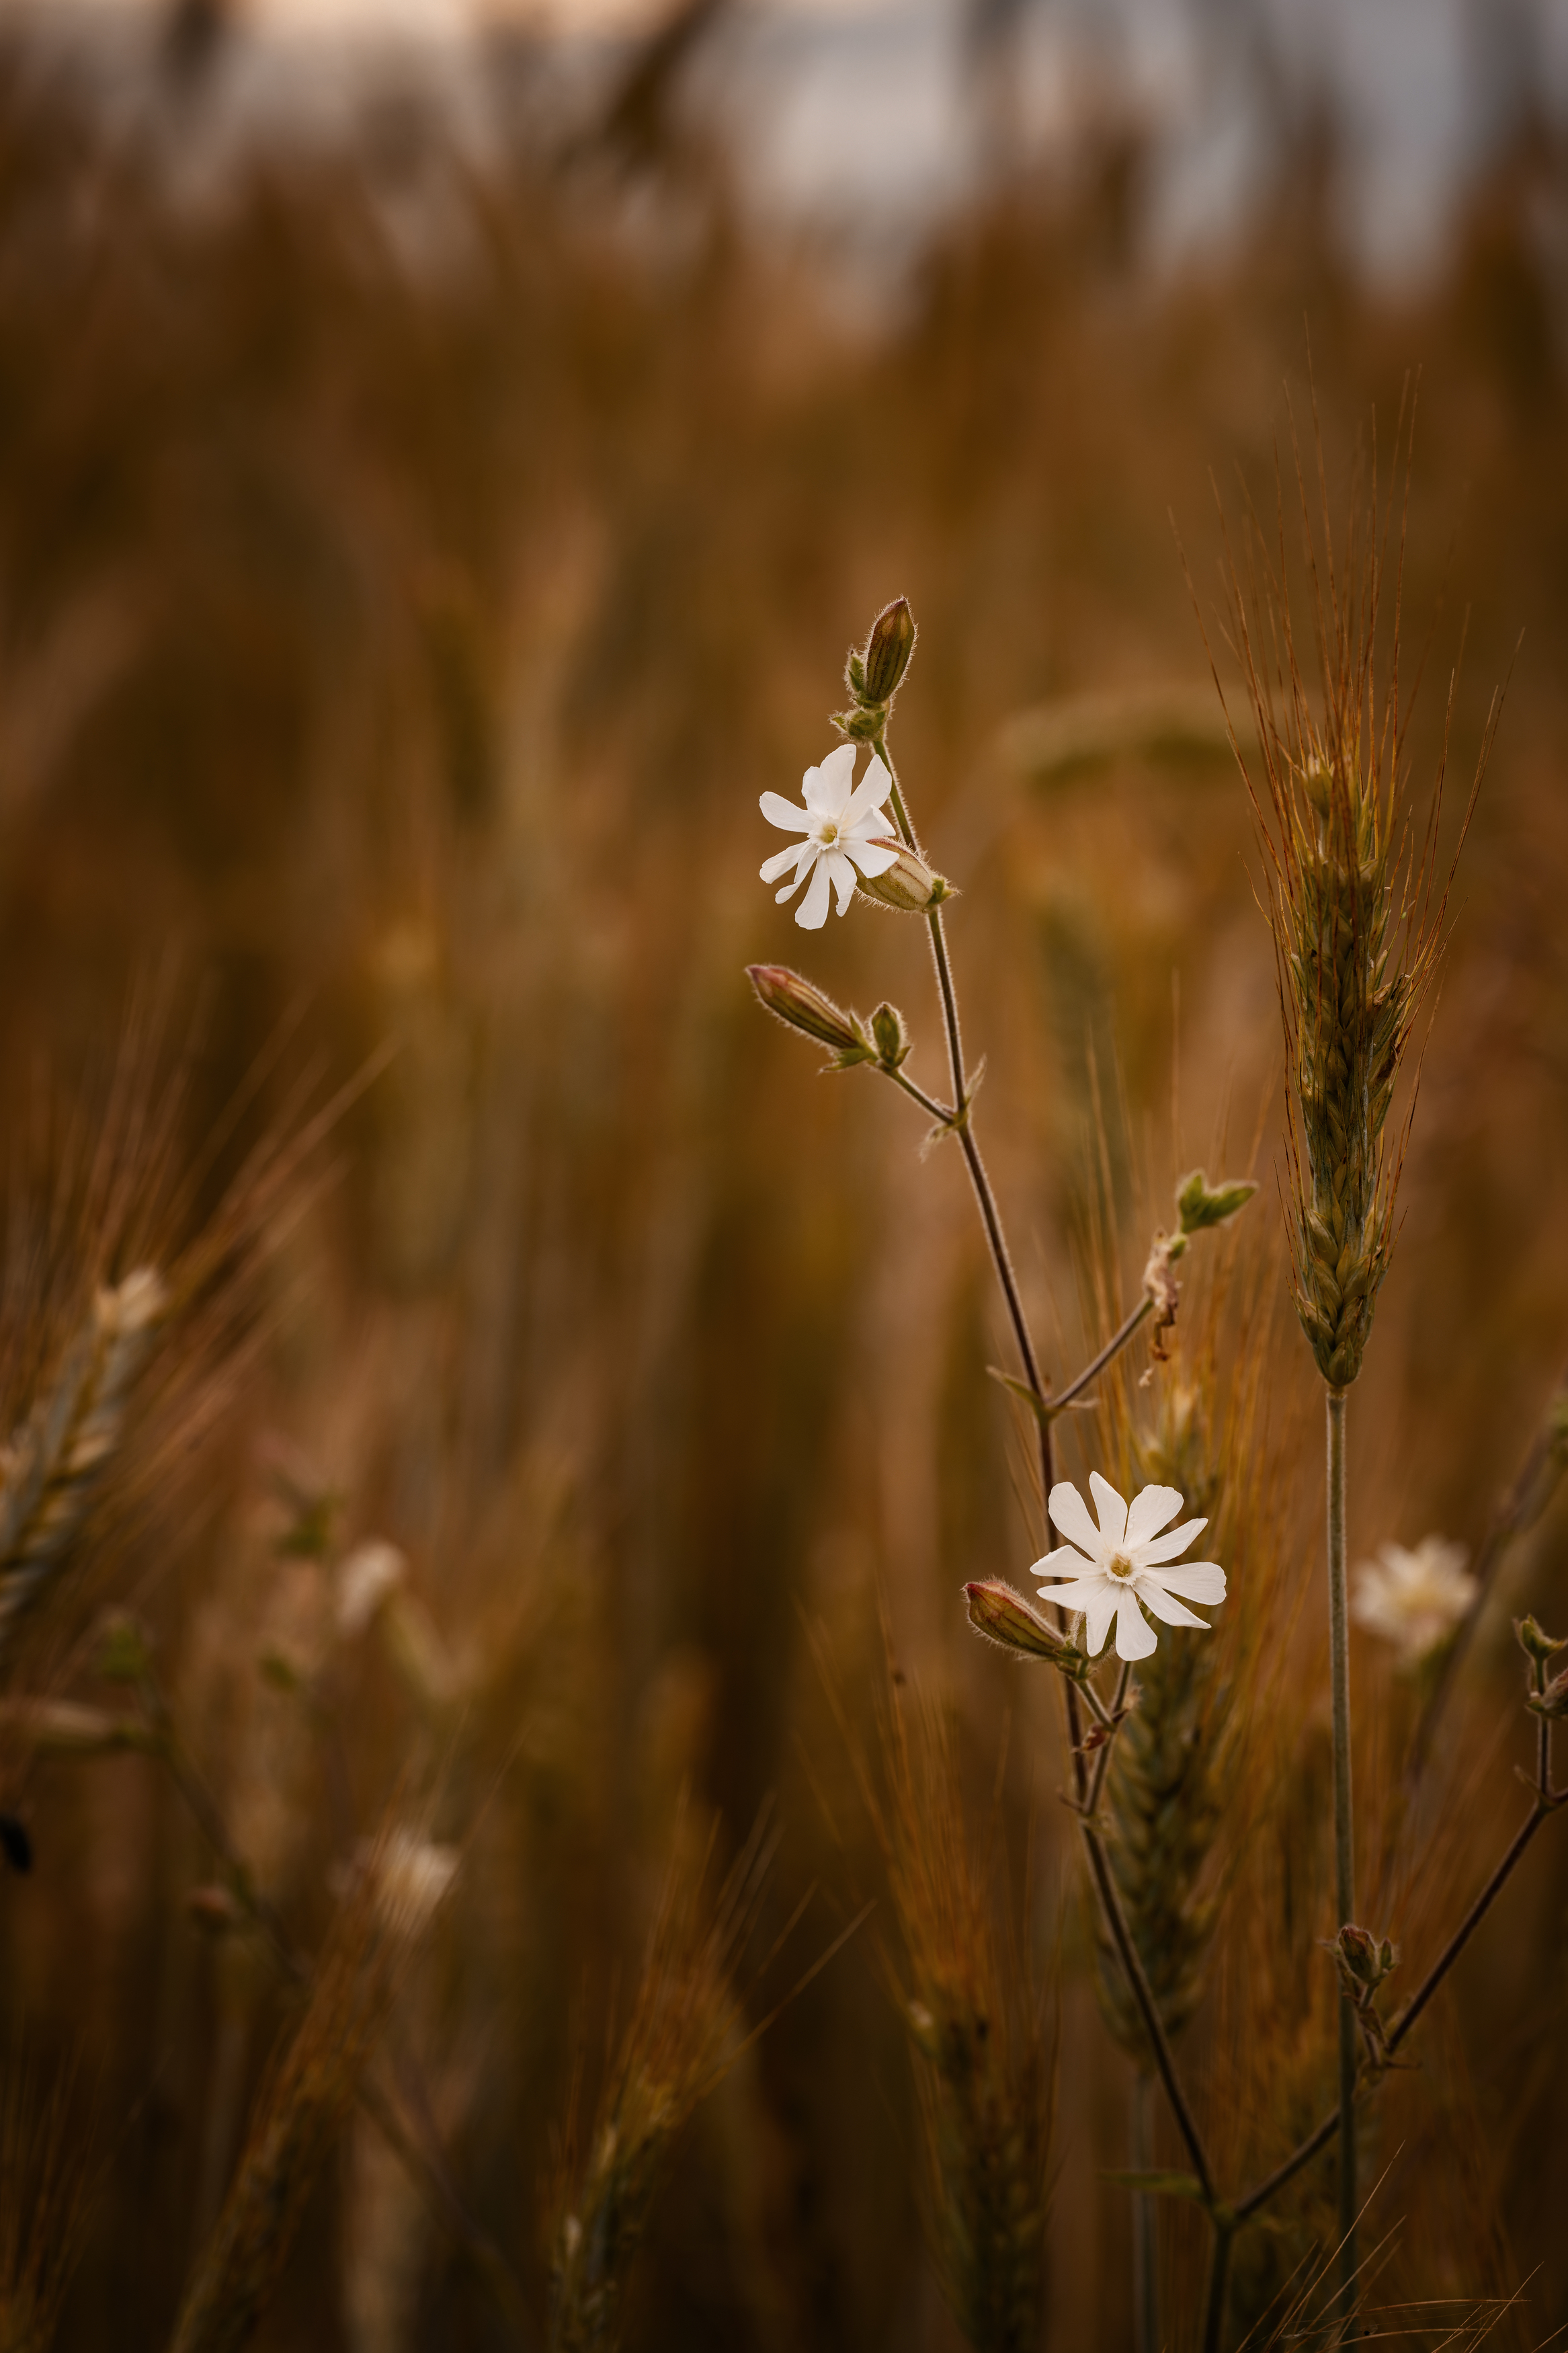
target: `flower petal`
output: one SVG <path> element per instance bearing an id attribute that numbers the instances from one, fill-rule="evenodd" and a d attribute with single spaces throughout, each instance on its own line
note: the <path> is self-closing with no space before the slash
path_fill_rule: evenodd
<path id="1" fill-rule="evenodd" d="M 1118 1596 L 1102 1585 L 1097 1590 L 1092 1599 L 1086 1601 L 1084 1647 L 1088 1655 L 1093 1658 L 1102 1649 L 1118 1603 Z"/>
<path id="2" fill-rule="evenodd" d="M 1091 1571 L 1089 1576 L 1073 1578 L 1058 1586 L 1041 1585 L 1038 1588 L 1042 1599 L 1076 1613 L 1086 1611 L 1097 1599 L 1110 1590 L 1101 1572 Z"/>
<path id="3" fill-rule="evenodd" d="M 1117 1606 L 1116 1650 L 1122 1661 L 1134 1661 L 1150 1655 L 1157 1648 L 1157 1637 L 1139 1609 L 1137 1600 L 1131 1588 L 1124 1588 Z"/>
<path id="4" fill-rule="evenodd" d="M 1180 1509 L 1184 1499 L 1180 1491 L 1167 1486 L 1151 1485 L 1143 1488 L 1131 1503 L 1127 1514 L 1126 1545 L 1129 1551 L 1134 1550 L 1157 1535 Z"/>
<path id="5" fill-rule="evenodd" d="M 865 773 L 845 807 L 845 822 L 852 824 L 870 813 L 881 809 L 891 790 L 891 777 L 879 757 L 873 754 Z"/>
<path id="6" fill-rule="evenodd" d="M 853 860 L 863 875 L 873 877 L 882 874 L 897 862 L 899 852 L 869 841 L 841 836 L 840 846 L 844 854 Z"/>
<path id="7" fill-rule="evenodd" d="M 1161 1535 L 1152 1537 L 1137 1546 L 1136 1564 L 1141 1567 L 1150 1567 L 1175 1559 L 1207 1525 L 1207 1518 L 1198 1518 L 1183 1524 Z"/>
<path id="8" fill-rule="evenodd" d="M 819 857 L 814 866 L 810 882 L 795 917 L 798 925 L 805 928 L 817 929 L 822 927 L 826 919 L 831 893 L 830 876 L 827 862 Z"/>
<path id="9" fill-rule="evenodd" d="M 760 878 L 765 882 L 773 882 L 793 866 L 798 868 L 801 860 L 807 856 L 813 845 L 803 842 L 787 848 L 770 857 L 759 870 Z"/>
<path id="10" fill-rule="evenodd" d="M 1060 1533 L 1079 1548 L 1090 1560 L 1098 1563 L 1105 1557 L 1107 1547 L 1079 1492 L 1070 1482 L 1058 1482 L 1051 1489 L 1048 1503 L 1049 1517 Z"/>
<path id="11" fill-rule="evenodd" d="M 791 804 L 777 793 L 770 791 L 760 796 L 759 806 L 761 812 L 769 823 L 783 829 L 798 833 L 811 832 L 814 820 L 809 810 Z"/>
<path id="12" fill-rule="evenodd" d="M 808 809 L 818 815 L 839 818 L 851 796 L 851 785 L 857 748 L 853 743 L 842 743 L 817 766 L 807 770 L 803 780 L 803 798 Z"/>
<path id="13" fill-rule="evenodd" d="M 1093 1569 L 1098 1573 L 1098 1563 L 1088 1558 L 1074 1546 L 1066 1546 L 1053 1548 L 1050 1552 L 1031 1565 L 1030 1575 L 1045 1574 L 1061 1577 L 1078 1576 Z"/>
<path id="14" fill-rule="evenodd" d="M 1192 1562 L 1145 1573 L 1156 1578 L 1163 1589 L 1186 1599 L 1213 1606 L 1224 1600 L 1226 1593 L 1226 1573 L 1220 1565 L 1210 1562 Z"/>
<path id="15" fill-rule="evenodd" d="M 822 862 L 830 873 L 837 898 L 837 912 L 841 917 L 845 914 L 854 895 L 858 878 L 856 869 L 849 858 L 840 849 L 835 849 L 826 853 Z"/>
<path id="16" fill-rule="evenodd" d="M 1155 1617 L 1169 1625 L 1208 1629 L 1209 1622 L 1196 1616 L 1153 1579 L 1140 1579 L 1135 1588 L 1141 1602 Z"/>
<path id="17" fill-rule="evenodd" d="M 1096 1472 L 1090 1472 L 1089 1483 L 1099 1515 L 1100 1525 L 1105 1548 L 1110 1551 L 1121 1549 L 1125 1546 L 1128 1513 L 1126 1503 L 1118 1492 Z"/>

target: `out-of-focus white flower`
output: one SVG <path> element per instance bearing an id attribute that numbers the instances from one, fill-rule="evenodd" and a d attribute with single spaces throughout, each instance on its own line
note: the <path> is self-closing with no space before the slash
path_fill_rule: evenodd
<path id="1" fill-rule="evenodd" d="M 810 881 L 795 917 L 799 926 L 820 929 L 826 918 L 831 893 L 836 890 L 839 914 L 846 913 L 860 876 L 879 877 L 895 864 L 899 849 L 873 838 L 893 836 L 893 827 L 883 804 L 891 789 L 891 776 L 879 755 L 873 754 L 858 786 L 852 782 L 858 746 L 847 742 L 836 748 L 819 765 L 807 770 L 803 780 L 804 807 L 793 805 L 773 791 L 761 795 L 760 808 L 769 822 L 782 829 L 805 834 L 805 840 L 769 858 L 759 870 L 762 880 L 772 883 L 794 868 L 793 877 L 774 895 L 782 904 L 809 875 Z"/>
<path id="2" fill-rule="evenodd" d="M 1114 1616 L 1117 1655 L 1129 1662 L 1149 1655 L 1156 1647 L 1156 1634 L 1143 1617 L 1141 1603 L 1167 1625 L 1207 1628 L 1177 1597 L 1213 1605 L 1226 1599 L 1226 1575 L 1220 1565 L 1201 1560 L 1169 1567 L 1208 1523 L 1200 1517 L 1161 1534 L 1184 1503 L 1180 1490 L 1147 1485 L 1129 1504 L 1098 1472 L 1090 1472 L 1090 1486 L 1099 1514 L 1098 1529 L 1075 1485 L 1062 1481 L 1051 1488 L 1048 1516 L 1070 1543 L 1046 1555 L 1033 1568 L 1070 1581 L 1039 1588 L 1043 1599 L 1085 1617 L 1085 1650 L 1092 1657 L 1101 1650 Z"/>
<path id="3" fill-rule="evenodd" d="M 335 1608 L 339 1635 L 345 1640 L 353 1640 L 367 1628 L 390 1593 L 405 1579 L 407 1565 L 403 1554 L 390 1543 L 374 1539 L 356 1547 L 340 1564 L 335 1577 Z"/>
<path id="4" fill-rule="evenodd" d="M 384 1929 L 396 1940 L 413 1942 L 423 1933 L 448 1892 L 458 1871 L 459 1857 L 457 1849 L 426 1841 L 401 1828 L 390 1833 L 374 1860 L 376 1908 Z"/>
<path id="5" fill-rule="evenodd" d="M 1453 1632 L 1479 1596 L 1479 1584 L 1466 1570 L 1467 1548 L 1433 1533 L 1411 1550 L 1391 1541 L 1382 1545 L 1377 1560 L 1364 1563 L 1357 1569 L 1351 1613 L 1357 1622 L 1394 1647 L 1402 1665 L 1415 1666 Z"/>

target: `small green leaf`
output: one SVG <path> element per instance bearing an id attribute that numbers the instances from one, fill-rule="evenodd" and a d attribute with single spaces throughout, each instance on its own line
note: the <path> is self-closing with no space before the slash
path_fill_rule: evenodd
<path id="1" fill-rule="evenodd" d="M 1182 1234 L 1186 1235 L 1226 1222 L 1241 1209 L 1258 1188 L 1252 1181 L 1229 1181 L 1212 1187 L 1203 1169 L 1194 1170 L 1179 1183 L 1175 1196 Z"/>
<path id="2" fill-rule="evenodd" d="M 1022 1401 L 1043 1425 L 1047 1425 L 1053 1417 L 1048 1401 L 1043 1399 L 1026 1384 L 996 1366 L 986 1366 L 989 1376 Z"/>

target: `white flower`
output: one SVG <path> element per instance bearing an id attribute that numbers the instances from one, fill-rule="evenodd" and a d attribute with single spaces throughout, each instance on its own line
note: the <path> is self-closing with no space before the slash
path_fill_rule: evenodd
<path id="1" fill-rule="evenodd" d="M 1357 1571 L 1351 1614 L 1358 1623 L 1395 1647 L 1402 1665 L 1416 1665 L 1452 1633 L 1479 1596 L 1478 1581 L 1466 1571 L 1467 1549 L 1436 1535 L 1428 1535 L 1413 1551 L 1391 1541 L 1382 1545 L 1378 1561 L 1363 1563 Z"/>
<path id="2" fill-rule="evenodd" d="M 382 1927 L 399 1941 L 412 1941 L 422 1934 L 449 1891 L 458 1871 L 459 1857 L 455 1847 L 432 1843 L 402 1828 L 394 1831 L 374 1855 L 376 1907 Z"/>
<path id="3" fill-rule="evenodd" d="M 895 864 L 899 851 L 873 839 L 893 836 L 894 828 L 883 805 L 893 781 L 879 756 L 873 754 L 859 786 L 853 786 L 856 744 L 845 742 L 817 766 L 807 770 L 803 780 L 804 807 L 790 804 L 779 793 L 762 794 L 760 808 L 769 822 L 784 830 L 805 834 L 805 840 L 767 859 L 760 870 L 761 879 L 771 883 L 795 867 L 794 876 L 775 895 L 781 904 L 809 874 L 811 880 L 795 918 L 803 928 L 821 928 L 827 915 L 831 888 L 837 890 L 838 913 L 846 913 L 859 875 L 877 877 Z"/>
<path id="4" fill-rule="evenodd" d="M 1208 1523 L 1200 1517 L 1160 1535 L 1184 1503 L 1180 1491 L 1165 1486 L 1145 1486 L 1130 1506 L 1099 1472 L 1090 1472 L 1090 1485 L 1100 1516 L 1097 1529 L 1075 1485 L 1062 1481 L 1052 1487 L 1048 1505 L 1050 1518 L 1071 1544 L 1054 1549 L 1033 1567 L 1070 1581 L 1039 1588 L 1043 1598 L 1085 1618 L 1088 1654 L 1098 1655 L 1115 1616 L 1117 1655 L 1129 1662 L 1151 1654 L 1157 1639 L 1138 1605 L 1142 1602 L 1158 1619 L 1170 1625 L 1207 1627 L 1174 1596 L 1212 1605 L 1226 1599 L 1226 1572 L 1215 1563 L 1201 1561 L 1168 1567 Z"/>
<path id="5" fill-rule="evenodd" d="M 384 1541 L 372 1540 L 358 1546 L 340 1563 L 336 1575 L 336 1612 L 339 1634 L 347 1641 L 355 1638 L 370 1624 L 389 1594 L 405 1581 L 408 1568 L 405 1557 L 395 1546 Z"/>

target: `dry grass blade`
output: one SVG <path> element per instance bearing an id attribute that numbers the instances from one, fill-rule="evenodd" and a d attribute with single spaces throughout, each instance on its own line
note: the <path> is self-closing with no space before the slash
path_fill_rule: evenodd
<path id="1" fill-rule="evenodd" d="M 73 2138 L 69 2076 L 44 2089 L 35 2068 L 10 2063 L 0 2111 L 0 2353 L 44 2353 L 53 2341 L 74 2264 L 83 2217 L 86 2180 L 81 2143 Z"/>
<path id="2" fill-rule="evenodd" d="M 908 1968 L 888 1961 L 888 1974 L 910 2037 L 926 2156 L 922 2219 L 946 2303 L 976 2353 L 1024 2353 L 1039 2340 L 1046 2296 L 1046 2244 L 1057 2073 L 1054 2034 L 1047 2031 L 1043 1989 L 1032 2000 L 1013 1922 L 997 1917 L 994 1834 L 978 1843 L 966 1810 L 950 1723 L 937 1706 L 889 1677 L 888 1700 L 878 1716 L 882 1773 L 874 1777 L 838 1699 L 827 1654 L 817 1639 L 818 1664 L 888 1875 Z"/>
<path id="3" fill-rule="evenodd" d="M 158 1271 L 146 1266 L 97 1293 L 87 1318 L 23 1430 L 0 1456 L 0 1648 L 16 1621 L 37 1599 L 80 1529 L 96 1487 L 119 1441 L 130 1393 L 168 1310 L 168 1292 Z"/>
<path id="4" fill-rule="evenodd" d="M 355 1873 L 315 1972 L 304 2015 L 256 2106 L 234 2182 L 184 2296 L 170 2353 L 238 2353 L 256 2332 L 277 2285 L 299 2222 L 346 2116 L 395 1990 L 401 1967 L 450 1884 L 452 1858 L 404 1831 L 388 1832 Z"/>
<path id="5" fill-rule="evenodd" d="M 581 2353 L 618 2345 L 627 2279 L 673 2141 L 702 2097 L 717 2084 L 740 2046 L 742 2007 L 733 1987 L 733 1968 L 751 1931 L 772 1846 L 762 1822 L 715 1894 L 710 1887 L 714 1832 L 698 1846 L 687 1835 L 682 1808 L 649 1936 L 631 2013 L 602 2093 L 586 2147 L 579 2146 L 573 2116 L 558 2158 L 551 2253 L 550 2344 L 561 2353 Z"/>
<path id="6" fill-rule="evenodd" d="M 1318 520 L 1299 447 L 1293 445 L 1311 653 L 1299 646 L 1281 487 L 1275 548 L 1249 512 L 1247 563 L 1229 559 L 1230 622 L 1260 746 L 1251 761 L 1236 746 L 1259 828 L 1290 1082 L 1289 1145 L 1297 1310 L 1324 1381 L 1342 1389 L 1357 1378 L 1393 1240 L 1393 1211 L 1409 1123 L 1391 1148 L 1384 1134 L 1397 1077 L 1439 953 L 1452 863 L 1439 883 L 1437 836 L 1447 754 L 1447 732 L 1420 822 L 1408 795 L 1408 702 L 1401 702 L 1400 617 L 1405 523 L 1394 542 L 1394 494 L 1380 510 L 1377 479 L 1352 497 L 1343 541 L 1335 553 L 1319 447 Z M 1469 808 L 1491 737 L 1489 723 Z"/>

